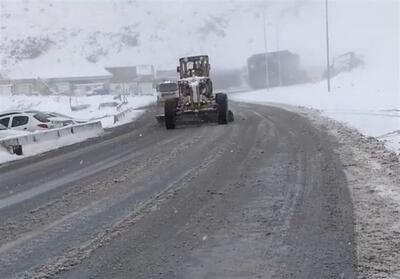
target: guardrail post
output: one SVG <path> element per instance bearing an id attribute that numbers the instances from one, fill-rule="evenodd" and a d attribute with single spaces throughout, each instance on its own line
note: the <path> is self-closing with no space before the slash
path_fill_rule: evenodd
<path id="1" fill-rule="evenodd" d="M 13 145 L 12 148 L 12 153 L 21 156 L 19 155 L 23 155 L 23 152 L 22 145 L 18 144 L 19 145 Z"/>

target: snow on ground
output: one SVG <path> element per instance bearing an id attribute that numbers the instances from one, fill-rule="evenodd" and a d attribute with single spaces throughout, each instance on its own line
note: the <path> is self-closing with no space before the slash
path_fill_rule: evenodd
<path id="1" fill-rule="evenodd" d="M 134 120 L 140 116 L 145 112 L 145 109 L 136 109 L 132 110 L 128 110 L 124 117 L 121 119 L 116 123 L 115 124 L 113 120 L 112 122 L 110 121 L 114 119 L 108 118 L 109 123 L 103 123 L 106 121 L 102 121 L 102 123 L 103 127 L 107 128 L 110 127 L 114 127 L 126 124 L 133 121 Z"/>
<path id="2" fill-rule="evenodd" d="M 321 110 L 324 115 L 345 123 L 357 129 L 365 135 L 376 137 L 387 141 L 387 147 L 400 153 L 400 134 L 395 131 L 400 131 L 400 106 L 399 33 L 399 6 L 398 1 L 330 1 L 330 16 L 331 20 L 330 29 L 331 40 L 330 48 L 333 52 L 331 58 L 338 54 L 348 51 L 352 51 L 361 56 L 364 65 L 350 72 L 340 74 L 332 79 L 332 90 L 328 94 L 326 80 L 313 84 L 307 84 L 256 91 L 232 95 L 233 100 L 256 103 L 274 102 L 307 107 Z M 312 30 L 310 26 L 322 27 L 314 21 L 312 14 L 319 15 L 318 10 L 322 1 L 315 1 L 308 8 L 304 8 L 298 16 L 302 19 L 295 21 L 294 27 L 299 22 L 309 23 L 310 27 L 306 29 L 302 26 L 290 39 L 298 44 L 310 47 L 307 52 L 319 59 L 326 58 L 325 53 L 321 52 L 326 46 L 320 35 L 325 32 L 317 33 L 319 38 L 301 39 L 295 40 L 297 34 L 305 34 L 302 30 Z M 305 56 L 304 51 L 299 51 L 303 61 Z M 318 65 L 323 65 L 320 60 Z M 309 35 L 314 36 L 312 31 Z"/>
<path id="3" fill-rule="evenodd" d="M 80 120 L 96 120 L 98 119 L 102 121 L 103 128 L 109 128 L 115 125 L 113 122 L 113 115 L 129 108 L 135 109 L 146 106 L 156 101 L 154 96 L 134 96 L 128 97 L 128 103 L 122 106 L 119 110 L 115 107 L 109 107 L 99 108 L 99 105 L 103 103 L 114 102 L 122 103 L 118 100 L 114 100 L 112 95 L 72 97 L 71 99 L 67 96 L 32 96 L 16 95 L 14 96 L 0 96 L 0 112 L 11 110 L 37 110 L 51 112 L 55 112 L 67 115 Z M 78 111 L 72 111 L 70 105 L 70 101 L 72 106 L 83 105 L 90 105 L 90 107 L 86 109 Z M 130 114 L 130 120 L 139 115 L 137 111 Z M 117 123 L 115 124 L 119 125 L 122 123 Z"/>
<path id="4" fill-rule="evenodd" d="M 0 146 L 0 164 L 6 162 L 16 160 L 20 158 L 25 158 L 22 156 L 18 156 L 14 154 L 10 154 L 4 147 Z"/>
<path id="5" fill-rule="evenodd" d="M 333 147 L 343 163 L 343 168 L 347 178 L 348 187 L 353 200 L 355 219 L 354 217 L 356 248 L 358 278 L 381 279 L 385 278 L 389 279 L 400 278 L 400 253 L 398 247 L 400 240 L 400 228 L 398 215 L 400 206 L 400 159 L 394 153 L 386 149 L 383 143 L 374 138 L 364 136 L 354 129 L 350 129 L 341 123 L 326 117 L 322 117 L 318 112 L 304 108 L 296 108 L 286 105 L 285 108 L 290 109 L 305 116 L 313 122 L 318 128 L 335 136 L 339 143 Z"/>
<path id="6" fill-rule="evenodd" d="M 99 108 L 99 104 L 119 101 L 113 99 L 113 96 L 96 96 L 72 97 L 71 102 L 73 106 L 86 104 L 90 106 L 86 109 L 78 111 L 72 111 L 70 106 L 70 98 L 66 96 L 26 96 L 0 96 L 0 112 L 12 110 L 36 110 L 61 113 L 72 117 L 79 120 L 100 120 L 103 128 L 109 128 L 128 123 L 132 121 L 143 113 L 144 109 L 139 108 L 149 105 L 155 101 L 155 97 L 151 96 L 136 96 L 128 97 L 128 103 L 123 105 L 119 110 L 115 107 Z M 84 133 L 73 134 L 52 140 L 47 140 L 30 145 L 23 145 L 23 151 L 24 155 L 20 156 L 9 153 L 4 147 L 0 146 L 0 164 L 3 163 L 35 155 L 65 146 L 81 142 L 90 138 L 102 135 L 98 130 L 91 130 Z M 114 115 L 126 110 L 130 111 L 119 121 L 114 124 Z"/>
<path id="7" fill-rule="evenodd" d="M 90 130 L 83 133 L 76 134 L 72 134 L 65 136 L 52 140 L 46 140 L 32 144 L 23 145 L 23 155 L 18 156 L 14 154 L 10 154 L 4 147 L 0 146 L 0 164 L 7 162 L 21 159 L 43 153 L 52 150 L 57 149 L 61 147 L 70 145 L 84 141 L 90 138 L 96 137 L 102 135 L 102 130 Z M 34 133 L 40 133 L 39 131 Z"/>
<path id="8" fill-rule="evenodd" d="M 398 83 L 398 79 L 394 75 L 391 80 L 377 78 L 371 70 L 365 66 L 352 72 L 342 74 L 336 77 L 332 81 L 332 90 L 328 94 L 326 81 L 319 82 L 314 84 L 306 84 L 274 88 L 267 90 L 266 89 L 230 95 L 233 100 L 254 103 L 280 103 L 306 107 L 321 110 L 322 114 L 329 117 L 347 124 L 357 129 L 365 135 L 375 137 L 386 141 L 386 146 L 400 154 L 400 99 Z"/>

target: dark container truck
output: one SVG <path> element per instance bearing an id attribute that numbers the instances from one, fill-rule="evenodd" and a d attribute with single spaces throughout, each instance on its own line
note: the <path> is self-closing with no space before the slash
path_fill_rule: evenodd
<path id="1" fill-rule="evenodd" d="M 255 54 L 248 58 L 247 62 L 248 70 L 248 81 L 250 86 L 255 89 L 259 89 L 269 87 L 273 87 L 289 85 L 299 83 L 303 80 L 303 74 L 299 67 L 299 56 L 288 51 L 284 50 L 285 51 L 278 51 L 265 53 Z M 267 81 L 266 64 L 268 64 L 268 86 Z"/>

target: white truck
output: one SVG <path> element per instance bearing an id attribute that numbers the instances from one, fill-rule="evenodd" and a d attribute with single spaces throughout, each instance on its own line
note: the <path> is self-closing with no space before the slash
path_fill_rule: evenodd
<path id="1" fill-rule="evenodd" d="M 165 103 L 165 102 L 167 99 L 176 98 L 179 96 L 178 86 L 177 82 L 173 81 L 163 81 L 157 85 L 157 102 L 160 103 Z"/>

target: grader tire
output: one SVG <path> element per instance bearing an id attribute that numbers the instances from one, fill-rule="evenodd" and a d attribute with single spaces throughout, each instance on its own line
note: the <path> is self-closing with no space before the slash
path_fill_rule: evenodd
<path id="1" fill-rule="evenodd" d="M 175 129 L 176 125 L 176 115 L 177 99 L 167 99 L 165 102 L 164 106 L 165 122 L 166 129 Z"/>
<path id="2" fill-rule="evenodd" d="M 217 109 L 218 115 L 218 124 L 227 124 L 228 122 L 228 99 L 226 94 L 224 93 L 217 93 L 216 96 Z"/>
<path id="3" fill-rule="evenodd" d="M 233 122 L 234 120 L 234 116 L 232 111 L 230 110 L 228 110 L 228 120 L 229 122 Z"/>

